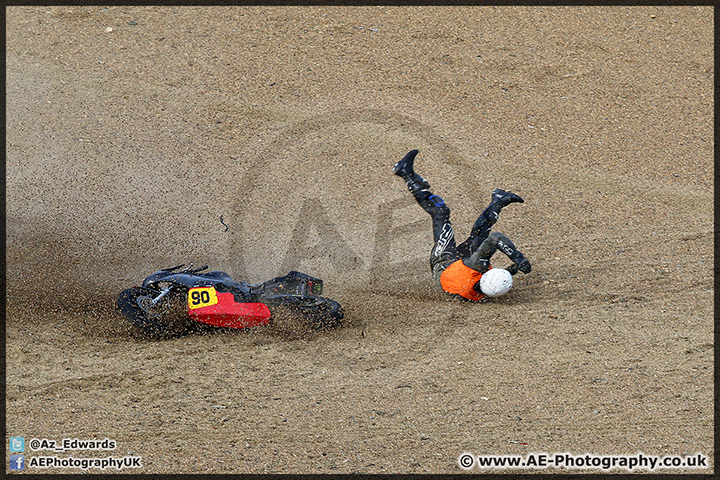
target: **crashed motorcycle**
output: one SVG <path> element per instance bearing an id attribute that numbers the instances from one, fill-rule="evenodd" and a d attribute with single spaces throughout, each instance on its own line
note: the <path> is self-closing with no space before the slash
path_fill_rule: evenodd
<path id="1" fill-rule="evenodd" d="M 140 286 L 129 288 L 121 292 L 117 301 L 117 305 L 124 318 L 147 335 L 156 338 L 176 336 L 192 331 L 194 326 L 224 329 L 242 329 L 271 324 L 278 317 L 292 316 L 315 330 L 323 330 L 339 326 L 344 316 L 343 308 L 335 301 L 321 296 L 323 292 L 323 280 L 295 271 L 256 285 L 235 281 L 227 273 L 220 271 L 206 271 L 208 266 L 198 267 L 179 265 L 174 267 L 160 270 L 146 277 Z"/>

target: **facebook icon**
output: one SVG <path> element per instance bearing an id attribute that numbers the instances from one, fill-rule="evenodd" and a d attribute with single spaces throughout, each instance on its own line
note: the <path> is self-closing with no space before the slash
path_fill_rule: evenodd
<path id="1" fill-rule="evenodd" d="M 10 458 L 10 464 L 9 466 L 11 470 L 24 470 L 25 466 L 24 455 L 11 455 Z"/>

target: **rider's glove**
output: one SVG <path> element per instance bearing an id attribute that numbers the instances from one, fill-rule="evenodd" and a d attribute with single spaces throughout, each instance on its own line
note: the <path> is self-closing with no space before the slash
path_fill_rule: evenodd
<path id="1" fill-rule="evenodd" d="M 529 261 L 527 259 L 523 258 L 519 261 L 518 266 L 519 270 L 526 274 L 531 272 L 531 265 Z"/>

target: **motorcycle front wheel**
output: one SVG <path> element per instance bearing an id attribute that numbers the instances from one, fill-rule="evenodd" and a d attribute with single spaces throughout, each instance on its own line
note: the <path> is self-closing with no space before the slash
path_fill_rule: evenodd
<path id="1" fill-rule="evenodd" d="M 118 298 L 117 305 L 124 318 L 143 332 L 147 336 L 160 339 L 178 336 L 187 333 L 189 322 L 186 307 L 186 296 L 179 292 L 173 293 L 165 297 L 159 303 L 153 303 L 153 299 L 157 298 L 160 292 L 142 287 L 132 287 L 121 292 Z"/>

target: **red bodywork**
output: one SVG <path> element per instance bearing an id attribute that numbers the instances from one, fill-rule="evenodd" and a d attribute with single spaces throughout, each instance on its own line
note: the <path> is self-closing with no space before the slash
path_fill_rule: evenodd
<path id="1" fill-rule="evenodd" d="M 239 328 L 247 328 L 262 325 L 269 323 L 271 314 L 267 306 L 262 303 L 239 303 L 235 301 L 232 293 L 228 292 L 217 292 L 218 303 L 211 305 L 187 310 L 190 319 L 200 322 L 220 327 Z"/>

